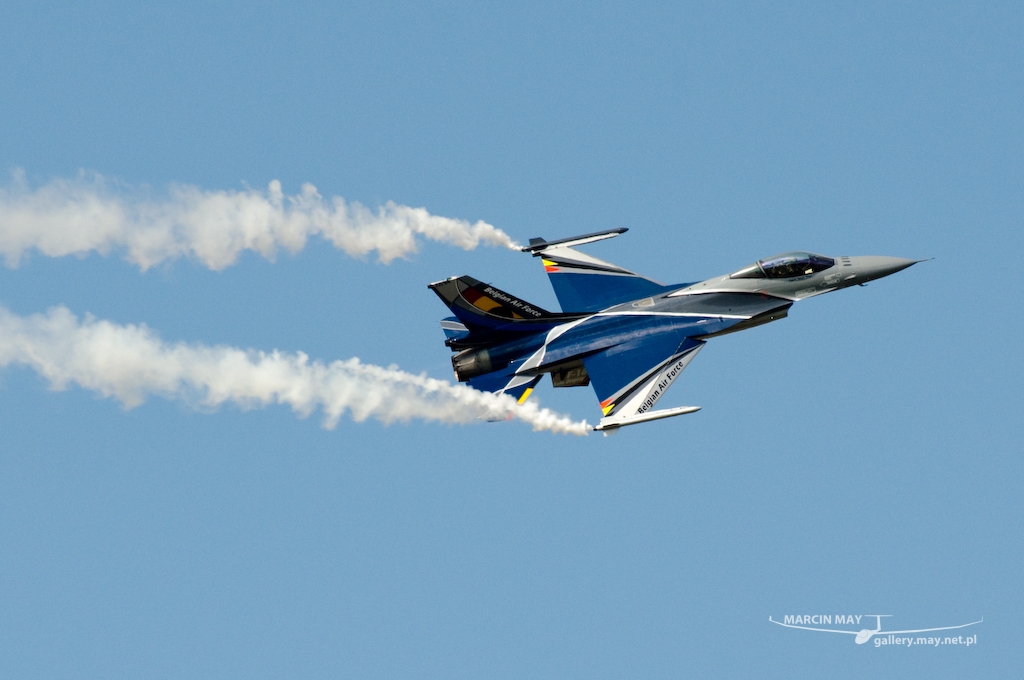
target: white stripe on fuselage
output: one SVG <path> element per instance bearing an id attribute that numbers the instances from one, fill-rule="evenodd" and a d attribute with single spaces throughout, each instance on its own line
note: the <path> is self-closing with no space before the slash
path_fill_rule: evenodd
<path id="1" fill-rule="evenodd" d="M 598 312 L 586 317 L 562 324 L 551 329 L 546 336 L 544 344 L 537 350 L 516 370 L 516 374 L 522 374 L 543 364 L 547 346 L 563 334 L 591 319 L 597 317 L 632 316 L 671 317 L 718 319 L 731 319 L 744 320 L 752 317 L 748 315 L 731 315 L 719 314 L 715 315 L 707 314 L 672 312 L 617 311 L 619 312 Z"/>
<path id="2" fill-rule="evenodd" d="M 670 298 L 675 297 L 701 295 L 713 293 L 729 293 L 752 294 L 757 294 L 780 298 L 792 301 L 799 301 L 801 298 L 774 291 L 731 288 L 707 288 L 698 290 L 684 289 L 670 293 L 665 296 Z"/>
<path id="3" fill-rule="evenodd" d="M 546 336 L 544 344 L 529 357 L 516 371 L 517 375 L 540 366 L 543 362 L 544 356 L 546 352 L 546 347 L 553 341 L 569 330 L 581 324 L 592 317 L 585 317 L 555 327 L 550 330 Z"/>
<path id="4" fill-rule="evenodd" d="M 729 319 L 750 319 L 751 315 L 717 314 L 687 313 L 683 312 L 665 312 L 623 311 L 618 311 L 614 312 L 598 312 L 587 319 L 602 316 L 666 316 L 685 317 L 706 318 Z"/>

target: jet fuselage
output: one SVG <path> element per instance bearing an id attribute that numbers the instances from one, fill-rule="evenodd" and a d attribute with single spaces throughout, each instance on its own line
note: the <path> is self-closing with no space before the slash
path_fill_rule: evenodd
<path id="1" fill-rule="evenodd" d="M 790 252 L 762 260 L 735 272 L 694 283 L 666 286 L 575 250 L 572 246 L 614 236 L 622 229 L 552 242 L 534 238 L 526 249 L 541 258 L 565 312 L 551 313 L 470 277 L 455 277 L 429 285 L 457 316 L 442 322 L 453 354 L 452 363 L 457 379 L 482 390 L 508 393 L 522 402 L 544 374 L 551 374 L 554 387 L 584 386 L 592 382 L 604 415 L 598 429 L 611 430 L 629 424 L 693 411 L 691 407 L 654 412 L 653 406 L 709 338 L 758 326 L 783 318 L 796 301 L 875 280 L 911 266 L 916 260 L 875 256 L 828 257 L 805 252 Z"/>

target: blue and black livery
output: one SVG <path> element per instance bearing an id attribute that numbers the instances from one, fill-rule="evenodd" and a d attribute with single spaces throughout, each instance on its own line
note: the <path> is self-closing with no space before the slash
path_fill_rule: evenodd
<path id="1" fill-rule="evenodd" d="M 656 403 L 709 338 L 783 319 L 794 301 L 885 276 L 915 263 L 910 259 L 878 257 L 834 258 L 797 251 L 761 260 L 735 273 L 699 282 L 665 285 L 577 250 L 573 247 L 612 237 L 627 231 L 619 229 L 553 241 L 535 238 L 523 250 L 541 258 L 563 312 L 553 313 L 465 275 L 429 285 L 455 315 L 440 322 L 454 353 L 452 363 L 457 379 L 479 390 L 509 394 L 522 403 L 545 374 L 551 374 L 553 387 L 593 386 L 604 415 L 596 429 L 615 432 L 621 426 L 692 412 L 700 407 L 653 410 Z"/>

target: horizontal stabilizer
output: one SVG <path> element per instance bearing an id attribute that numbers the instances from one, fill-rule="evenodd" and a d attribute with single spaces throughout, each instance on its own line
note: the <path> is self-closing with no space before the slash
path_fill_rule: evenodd
<path id="1" fill-rule="evenodd" d="M 531 238 L 527 246 L 521 247 L 521 251 L 526 252 L 531 252 L 536 256 L 540 256 L 541 251 L 557 246 L 562 247 L 567 247 L 579 245 L 614 237 L 627 231 L 627 228 L 618 228 L 618 229 L 596 232 L 578 236 L 565 238 L 552 241 L 547 241 L 542 238 Z"/>
<path id="2" fill-rule="evenodd" d="M 684 406 L 645 412 L 638 415 L 627 417 L 617 417 L 617 416 L 602 418 L 598 425 L 593 429 L 596 431 L 604 431 L 609 434 L 621 427 L 681 415 L 692 413 L 698 411 L 702 407 L 696 406 Z"/>
<path id="3" fill-rule="evenodd" d="M 470 332 L 466 325 L 459 321 L 457 317 L 448 317 L 440 321 L 441 327 L 447 339 L 462 339 L 469 335 Z"/>

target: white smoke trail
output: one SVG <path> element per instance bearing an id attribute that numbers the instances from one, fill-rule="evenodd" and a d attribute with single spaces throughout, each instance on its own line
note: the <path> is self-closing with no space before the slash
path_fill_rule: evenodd
<path id="1" fill-rule="evenodd" d="M 244 409 L 276 403 L 287 405 L 304 418 L 320 407 L 324 414 L 324 427 L 332 429 L 347 410 L 357 422 L 371 417 L 385 423 L 415 419 L 464 424 L 477 419 L 513 416 L 528 423 L 536 430 L 585 436 L 591 427 L 530 403 L 519 405 L 510 396 L 487 393 L 441 380 L 362 363 L 357 358 L 325 364 L 298 353 L 244 351 L 229 347 L 163 343 L 147 326 L 119 325 L 87 316 L 81 321 L 65 307 L 55 307 L 47 313 L 21 317 L 0 306 L 0 366 L 27 365 L 49 380 L 53 389 L 65 389 L 70 382 L 119 400 L 129 409 L 142 403 L 149 394 L 181 399 L 211 408 L 230 402 Z"/>
<path id="2" fill-rule="evenodd" d="M 375 251 L 384 264 L 417 251 L 417 236 L 470 250 L 482 243 L 518 249 L 509 236 L 490 224 L 433 216 L 425 210 L 388 202 L 375 213 L 362 205 L 336 197 L 326 201 L 312 184 L 304 184 L 299 195 L 285 196 L 278 180 L 271 181 L 267 190 L 209 191 L 186 185 L 171 186 L 166 197 L 155 199 L 138 190 L 125 189 L 96 174 L 80 173 L 76 179 L 55 179 L 35 189 L 29 187 L 22 171 L 15 171 L 10 188 L 0 188 L 0 253 L 10 266 L 16 266 L 27 250 L 34 249 L 51 257 L 123 250 L 126 258 L 144 270 L 161 262 L 184 256 L 196 257 L 211 269 L 220 270 L 234 263 L 242 250 L 256 251 L 270 260 L 281 247 L 293 253 L 303 249 L 309 236 L 319 235 L 350 255 L 361 257 Z"/>

